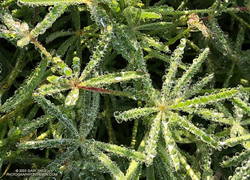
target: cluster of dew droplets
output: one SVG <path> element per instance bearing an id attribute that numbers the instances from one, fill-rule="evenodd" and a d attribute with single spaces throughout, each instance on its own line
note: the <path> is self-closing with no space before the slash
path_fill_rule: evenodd
<path id="1" fill-rule="evenodd" d="M 206 145 L 201 145 L 200 147 L 202 159 L 201 160 L 201 169 L 203 172 L 202 176 L 205 178 L 205 177 L 209 177 L 212 176 L 213 172 L 211 168 L 211 164 L 212 162 L 211 157 L 213 153 L 213 152 L 212 148 L 211 148 Z"/>
<path id="2" fill-rule="evenodd" d="M 240 166 L 235 169 L 235 173 L 234 175 L 229 177 L 230 180 L 235 180 L 239 179 L 244 180 L 248 180 L 250 177 L 249 170 L 250 172 L 250 159 L 246 159 L 248 160 L 243 161 L 241 165 L 242 166 Z"/>
<path id="3" fill-rule="evenodd" d="M 119 123 L 125 122 L 128 120 L 122 116 L 121 115 L 122 112 L 118 111 L 115 111 L 114 114 L 113 114 L 117 122 L 117 123 L 121 124 Z"/>

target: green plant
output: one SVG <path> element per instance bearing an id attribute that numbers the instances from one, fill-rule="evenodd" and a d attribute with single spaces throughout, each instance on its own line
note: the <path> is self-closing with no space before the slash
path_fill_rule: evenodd
<path id="1" fill-rule="evenodd" d="M 249 41 L 249 23 L 247 17 L 249 10 L 247 2 L 208 0 L 203 2 L 187 0 L 183 1 L 117 0 L 64 0 L 17 0 L 7 0 L 0 3 L 0 39 L 0 62 L 3 67 L 0 91 L 1 104 L 0 109 L 0 169 L 3 177 L 8 177 L 11 171 L 22 168 L 21 162 L 29 169 L 45 168 L 56 173 L 57 178 L 68 179 L 150 179 L 213 179 L 222 177 L 224 179 L 247 179 L 250 173 L 249 132 L 249 78 L 248 71 L 250 67 L 248 62 L 250 55 L 247 45 Z M 230 19 L 231 26 L 220 21 Z M 228 36 L 221 28 L 225 28 L 229 32 Z M 31 175 L 29 179 L 37 179 Z M 41 179 L 49 178 L 40 176 Z"/>

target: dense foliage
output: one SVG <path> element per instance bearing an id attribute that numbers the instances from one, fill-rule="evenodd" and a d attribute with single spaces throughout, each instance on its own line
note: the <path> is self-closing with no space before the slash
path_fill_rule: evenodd
<path id="1" fill-rule="evenodd" d="M 250 46 L 250 4 L 248 0 L 133 0 L 2 0 L 0 5 L 0 175 L 5 179 L 11 178 L 11 173 L 30 170 L 43 169 L 56 174 L 56 179 L 107 179 L 130 180 L 142 179 L 155 180 L 175 180 L 190 179 L 195 180 L 230 179 L 235 180 L 250 179 L 250 106 L 249 102 L 250 88 Z M 53 177 L 30 175 L 28 179 L 49 179 Z"/>

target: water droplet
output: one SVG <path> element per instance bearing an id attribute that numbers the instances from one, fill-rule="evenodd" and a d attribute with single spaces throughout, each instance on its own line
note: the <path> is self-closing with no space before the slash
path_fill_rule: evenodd
<path id="1" fill-rule="evenodd" d="M 115 80 L 119 81 L 122 80 L 122 77 L 115 77 Z"/>

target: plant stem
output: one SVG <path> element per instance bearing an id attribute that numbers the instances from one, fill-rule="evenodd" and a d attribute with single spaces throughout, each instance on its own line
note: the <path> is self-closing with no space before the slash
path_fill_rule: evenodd
<path id="1" fill-rule="evenodd" d="M 40 50 L 42 54 L 46 56 L 46 57 L 50 62 L 52 60 L 52 56 L 45 48 L 44 46 L 43 48 L 43 46 L 40 42 L 33 38 L 31 38 L 31 42 Z"/>

